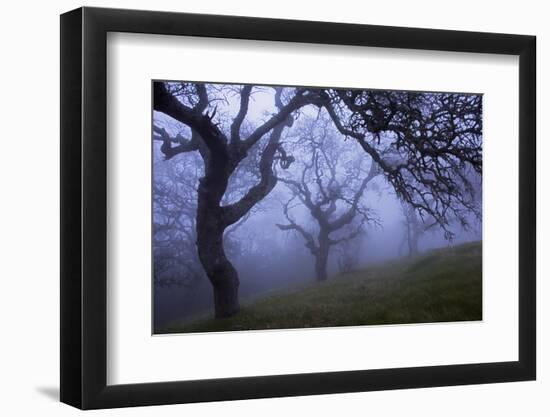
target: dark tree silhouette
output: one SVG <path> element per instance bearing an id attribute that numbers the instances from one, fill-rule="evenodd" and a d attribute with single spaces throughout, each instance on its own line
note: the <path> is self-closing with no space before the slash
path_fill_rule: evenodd
<path id="1" fill-rule="evenodd" d="M 291 126 L 293 122 L 292 112 L 310 102 L 305 92 L 293 95 L 287 103 L 283 103 L 281 88 L 276 89 L 275 102 L 278 111 L 245 138 L 241 138 L 241 128 L 248 112 L 252 86 L 248 85 L 240 88 L 240 109 L 231 122 L 229 132 L 224 133 L 215 121 L 216 108 L 210 110 L 212 105 L 206 84 L 196 83 L 192 84 L 159 82 L 154 82 L 154 110 L 161 112 L 191 128 L 191 135 L 188 139 L 181 136 L 172 138 L 165 135 L 161 150 L 168 159 L 182 152 L 198 151 L 204 163 L 204 176 L 199 180 L 196 225 L 198 255 L 202 265 L 213 286 L 215 311 L 216 317 L 229 317 L 240 310 L 238 294 L 239 282 L 238 274 L 226 255 L 223 243 L 223 237 L 225 229 L 240 220 L 260 201 L 271 192 L 276 183 L 276 177 L 273 171 L 273 162 L 278 159 L 282 167 L 290 165 L 291 160 L 281 148 L 280 139 L 284 129 Z M 259 165 L 260 179 L 238 201 L 225 205 L 221 204 L 227 190 L 229 179 L 250 151 L 264 136 L 270 134 L 260 158 Z M 165 134 L 159 131 L 159 135 Z"/>
<path id="2" fill-rule="evenodd" d="M 376 162 L 395 191 L 398 197 L 414 208 L 421 218 L 430 217 L 444 230 L 447 238 L 452 238 L 453 234 L 449 227 L 451 220 L 458 220 L 463 226 L 467 226 L 470 212 L 480 216 L 479 200 L 472 178 L 482 174 L 482 99 L 481 95 L 444 93 L 423 93 L 396 91 L 351 90 L 330 90 L 323 92 L 324 104 L 338 129 L 343 135 L 354 138 L 368 155 Z"/>
<path id="3" fill-rule="evenodd" d="M 353 161 L 349 154 L 345 154 L 346 145 L 340 139 L 331 122 L 325 118 L 319 117 L 317 119 L 309 120 L 298 133 L 299 143 L 305 148 L 301 151 L 310 157 L 303 162 L 299 162 L 298 180 L 287 177 L 279 177 L 279 181 L 283 182 L 294 196 L 283 205 L 284 214 L 288 223 L 276 225 L 282 230 L 296 232 L 304 239 L 306 246 L 315 259 L 315 274 L 318 281 L 327 280 L 327 265 L 331 248 L 355 238 L 360 234 L 365 223 L 373 219 L 366 208 L 361 205 L 361 199 L 369 184 L 380 172 L 376 164 L 371 161 L 369 168 L 365 169 L 366 158 Z M 301 206 L 305 207 L 316 226 L 317 232 L 313 233 L 293 219 L 290 212 L 295 199 L 299 200 Z"/>
<path id="4" fill-rule="evenodd" d="M 197 190 L 199 179 L 203 175 L 201 157 L 197 152 L 188 152 L 179 156 L 161 157 L 157 156 L 154 162 L 153 195 L 153 236 L 154 280 L 156 285 L 162 287 L 178 286 L 191 288 L 206 276 L 198 256 L 196 244 L 197 236 L 196 232 Z M 230 183 L 224 197 L 227 202 L 237 199 L 253 185 L 260 153 L 255 150 L 240 164 L 240 170 L 235 180 Z M 225 229 L 224 237 L 225 250 L 232 256 L 242 255 L 241 242 L 232 236 L 255 210 L 252 209 L 236 223 Z M 153 140 L 162 144 L 156 147 L 155 156 L 163 152 L 158 152 L 164 143 L 179 140 L 183 137 L 180 133 L 171 137 L 163 126 L 167 121 L 156 121 L 153 126 Z M 172 130 L 177 130 L 177 126 L 169 125 Z"/>

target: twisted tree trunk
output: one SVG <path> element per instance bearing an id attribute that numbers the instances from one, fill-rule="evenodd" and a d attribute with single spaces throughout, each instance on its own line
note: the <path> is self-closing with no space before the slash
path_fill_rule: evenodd
<path id="1" fill-rule="evenodd" d="M 238 312 L 240 308 L 238 295 L 239 283 L 238 273 L 226 256 L 223 243 L 223 237 L 225 226 L 220 219 L 219 210 L 217 207 L 209 207 L 204 203 L 199 205 L 199 209 L 197 215 L 197 249 L 200 261 L 213 287 L 215 314 L 216 318 L 230 317 Z"/>
<path id="2" fill-rule="evenodd" d="M 325 281 L 328 275 L 327 272 L 327 266 L 330 246 L 329 235 L 325 230 L 321 230 L 318 236 L 318 247 L 314 254 L 315 258 L 315 265 L 316 281 Z"/>
<path id="3" fill-rule="evenodd" d="M 190 107 L 171 93 L 168 84 L 163 82 L 154 82 L 154 109 L 167 115 L 188 126 L 192 130 L 191 138 L 172 138 L 164 129 L 157 126 L 153 130 L 153 138 L 162 142 L 161 150 L 167 159 L 186 152 L 199 151 L 204 163 L 204 176 L 199 180 L 196 224 L 197 240 L 197 250 L 200 261 L 213 287 L 215 311 L 216 318 L 230 317 L 240 311 L 238 294 L 239 284 L 238 273 L 226 256 L 223 243 L 224 230 L 238 221 L 273 190 L 277 180 L 273 170 L 273 165 L 277 151 L 281 154 L 278 158 L 282 168 L 287 169 L 293 159 L 284 152 L 280 145 L 281 134 L 285 128 L 291 126 L 293 122 L 292 112 L 309 103 L 309 99 L 301 95 L 297 95 L 286 104 L 281 101 L 282 88 L 276 88 L 275 104 L 279 111 L 257 128 L 245 139 L 241 138 L 241 126 L 248 112 L 248 103 L 253 86 L 242 86 L 240 110 L 231 123 L 230 136 L 226 136 L 213 120 L 216 112 L 216 107 L 209 115 L 207 109 L 210 103 L 206 86 L 200 83 L 194 84 L 196 101 L 194 107 Z M 248 190 L 240 200 L 227 206 L 222 206 L 221 202 L 227 190 L 229 179 L 246 156 L 248 151 L 268 133 L 271 133 L 268 142 L 261 155 L 259 163 L 260 180 Z"/>
<path id="4" fill-rule="evenodd" d="M 227 221 L 223 208 L 220 203 L 227 189 L 229 178 L 233 168 L 224 150 L 211 149 L 208 156 L 205 160 L 205 172 L 204 177 L 200 179 L 198 188 L 197 215 L 196 227 L 197 235 L 197 252 L 202 265 L 213 287 L 215 314 L 216 318 L 229 317 L 239 312 L 239 299 L 238 295 L 239 283 L 238 273 L 225 254 L 223 239 L 224 231 L 231 224 Z"/>

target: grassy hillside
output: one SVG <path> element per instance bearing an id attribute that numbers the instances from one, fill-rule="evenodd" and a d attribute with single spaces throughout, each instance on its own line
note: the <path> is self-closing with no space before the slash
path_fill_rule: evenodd
<path id="1" fill-rule="evenodd" d="M 482 275 L 481 242 L 476 242 L 450 248 L 434 250 L 416 258 L 387 263 L 346 274 L 335 276 L 323 283 L 316 283 L 287 290 L 274 292 L 251 300 L 242 300 L 240 313 L 228 319 L 216 319 L 198 316 L 188 320 L 173 322 L 161 331 L 168 333 L 290 328 L 388 324 L 482 320 Z"/>

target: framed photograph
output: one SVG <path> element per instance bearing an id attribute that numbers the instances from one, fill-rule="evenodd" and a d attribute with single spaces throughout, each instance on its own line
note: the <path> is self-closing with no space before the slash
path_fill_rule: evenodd
<path id="1" fill-rule="evenodd" d="M 535 37 L 530 36 L 242 17 L 92 8 L 81 8 L 61 15 L 61 401 L 85 409 L 534 380 L 536 375 Z"/>

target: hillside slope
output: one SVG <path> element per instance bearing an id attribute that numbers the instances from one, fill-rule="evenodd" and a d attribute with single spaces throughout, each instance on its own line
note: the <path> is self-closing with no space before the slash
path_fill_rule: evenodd
<path id="1" fill-rule="evenodd" d="M 335 276 L 324 282 L 271 293 L 251 300 L 243 300 L 241 312 L 235 316 L 227 319 L 218 319 L 199 317 L 184 321 L 176 321 L 162 329 L 162 333 L 202 332 L 239 330 L 345 326 L 482 320 L 482 272 L 481 241 L 449 248 L 433 250 L 416 258 L 391 262 L 346 274 Z"/>

